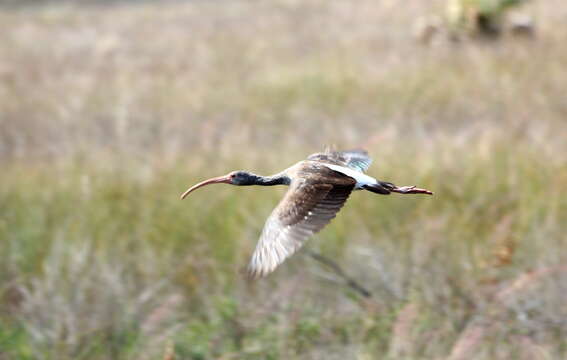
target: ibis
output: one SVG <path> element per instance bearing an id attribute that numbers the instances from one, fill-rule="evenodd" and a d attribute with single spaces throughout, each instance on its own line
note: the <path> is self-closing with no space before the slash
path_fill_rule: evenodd
<path id="1" fill-rule="evenodd" d="M 270 176 L 262 176 L 242 170 L 230 172 L 226 175 L 206 180 L 191 187 L 181 195 L 181 200 L 197 189 L 210 184 L 228 184 L 240 186 L 258 185 L 263 186 L 286 185 L 290 188 L 267 220 L 248 267 L 248 274 L 253 278 L 263 277 L 272 272 L 289 257 L 295 253 L 311 236 L 319 231 L 333 219 L 354 190 L 366 190 L 377 194 L 388 195 L 393 192 L 404 194 L 424 194 L 433 195 L 431 191 L 413 186 L 398 187 L 392 183 L 378 180 L 365 174 L 372 161 L 365 150 L 351 150 L 347 151 L 327 151 L 310 155 L 306 160 L 301 161 L 281 172 Z"/>

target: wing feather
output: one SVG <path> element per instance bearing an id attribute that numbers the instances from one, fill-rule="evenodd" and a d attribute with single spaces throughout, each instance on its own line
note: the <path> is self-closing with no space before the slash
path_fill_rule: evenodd
<path id="1" fill-rule="evenodd" d="M 332 184 L 315 182 L 304 179 L 300 179 L 293 181 L 289 190 L 267 220 L 261 236 L 248 267 L 249 275 L 255 278 L 264 276 L 272 272 L 279 265 L 300 248 L 310 236 L 319 231 L 333 219 L 345 203 L 354 187 L 354 182 L 345 176 L 340 183 Z"/>
<path id="2" fill-rule="evenodd" d="M 311 155 L 306 159 L 311 160 L 322 161 L 327 162 L 338 165 L 346 166 L 358 171 L 363 172 L 367 171 L 373 160 L 368 155 L 367 151 L 359 149 L 353 149 L 355 150 L 339 151 L 328 151 L 321 153 L 316 153 Z"/>

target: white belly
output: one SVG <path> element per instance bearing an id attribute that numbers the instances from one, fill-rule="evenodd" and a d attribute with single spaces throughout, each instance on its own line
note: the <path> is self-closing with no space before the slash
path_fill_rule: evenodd
<path id="1" fill-rule="evenodd" d="M 374 178 L 363 173 L 350 168 L 345 167 L 337 165 L 323 163 L 321 164 L 333 170 L 341 173 L 350 177 L 354 178 L 356 181 L 355 189 L 359 189 L 368 184 L 376 184 L 377 180 Z"/>

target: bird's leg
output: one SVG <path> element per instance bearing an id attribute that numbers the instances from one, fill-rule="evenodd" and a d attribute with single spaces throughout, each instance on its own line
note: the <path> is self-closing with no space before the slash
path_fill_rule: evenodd
<path id="1" fill-rule="evenodd" d="M 426 189 L 418 188 L 415 186 L 407 186 L 399 187 L 392 183 L 378 180 L 376 184 L 367 184 L 362 187 L 366 190 L 376 193 L 384 195 L 388 195 L 392 192 L 403 194 L 424 194 L 433 195 L 433 192 Z"/>
<path id="2" fill-rule="evenodd" d="M 394 192 L 402 194 L 424 194 L 433 195 L 433 192 L 426 189 L 418 188 L 415 186 L 407 186 L 399 187 L 392 183 L 384 181 L 377 181 L 378 188 L 386 190 L 387 193 Z M 375 192 L 382 193 L 373 188 L 370 189 L 366 189 Z"/>
<path id="3" fill-rule="evenodd" d="M 415 186 L 408 186 L 398 187 L 394 185 L 393 187 L 389 189 L 390 191 L 402 194 L 424 194 L 433 195 L 433 192 L 430 191 L 426 189 L 418 188 Z"/>

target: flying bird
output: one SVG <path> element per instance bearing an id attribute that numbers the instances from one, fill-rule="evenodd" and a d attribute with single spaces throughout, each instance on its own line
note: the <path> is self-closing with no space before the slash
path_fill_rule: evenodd
<path id="1" fill-rule="evenodd" d="M 222 183 L 241 186 L 258 185 L 262 186 L 283 185 L 290 186 L 288 191 L 266 221 L 261 235 L 248 267 L 248 274 L 253 278 L 263 277 L 273 271 L 304 244 L 306 240 L 319 231 L 333 219 L 344 204 L 353 190 L 365 190 L 386 196 L 392 192 L 404 194 L 434 194 L 430 191 L 412 186 L 398 187 L 392 183 L 378 180 L 365 174 L 372 161 L 365 150 L 350 150 L 348 151 L 329 151 L 314 154 L 279 173 L 269 176 L 261 176 L 242 170 L 230 172 L 226 175 L 206 180 L 191 187 L 181 195 L 181 200 L 198 188 L 211 184 Z"/>

